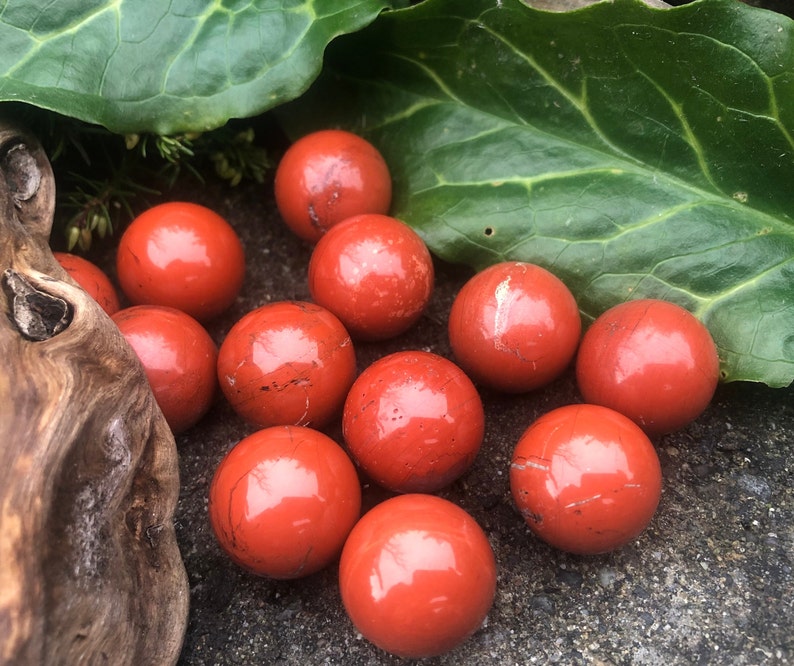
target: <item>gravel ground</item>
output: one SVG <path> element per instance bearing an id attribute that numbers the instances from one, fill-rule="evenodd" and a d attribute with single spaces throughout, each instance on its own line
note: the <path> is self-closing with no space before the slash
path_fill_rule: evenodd
<path id="1" fill-rule="evenodd" d="M 483 393 L 487 416 L 485 443 L 471 472 L 441 494 L 467 509 L 487 532 L 499 566 L 497 599 L 484 625 L 460 649 L 426 664 L 784 664 L 794 661 L 794 572 L 794 481 L 791 476 L 794 445 L 794 390 L 748 385 L 721 386 L 711 407 L 694 425 L 657 441 L 664 477 L 662 500 L 653 522 L 637 541 L 608 556 L 579 557 L 557 552 L 533 537 L 512 505 L 508 483 L 509 460 L 518 437 L 534 418 L 554 407 L 580 400 L 571 373 L 546 389 L 516 398 Z M 384 665 L 404 663 L 372 646 L 356 632 L 344 613 L 337 587 L 335 566 L 302 580 L 289 582 L 266 580 L 241 571 L 222 554 L 208 526 L 207 493 L 214 469 L 228 448 L 254 429 L 241 421 L 220 398 L 208 417 L 178 440 L 183 488 L 177 514 L 177 531 L 190 581 L 192 605 L 180 666 L 207 664 L 306 664 Z M 309 298 L 305 272 L 311 248 L 292 236 L 278 219 L 266 186 L 243 186 L 232 191 L 211 185 L 185 192 L 186 198 L 213 207 L 233 224 L 245 241 L 249 277 L 235 308 L 210 328 L 218 343 L 238 317 L 268 301 Z M 438 265 L 436 290 L 427 314 L 412 331 L 386 344 L 357 345 L 360 368 L 392 350 L 419 348 L 450 356 L 444 324 L 453 296 L 470 273 L 457 267 Z M 370 506 L 386 495 L 365 483 L 365 503 Z M 338 423 L 327 431 L 339 439 Z"/>

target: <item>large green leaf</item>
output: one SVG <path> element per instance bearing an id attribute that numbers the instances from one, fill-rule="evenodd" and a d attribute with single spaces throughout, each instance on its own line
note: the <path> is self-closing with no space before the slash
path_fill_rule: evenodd
<path id="1" fill-rule="evenodd" d="M 333 38 L 369 24 L 389 2 L 383 0 L 103 0 L 10 0 L 0 3 L 0 101 L 21 101 L 94 123 L 120 133 L 146 131 L 164 134 L 212 129 L 225 123 L 230 117 L 249 117 L 300 95 L 320 71 L 324 49 Z"/>
<path id="2" fill-rule="evenodd" d="M 708 325 L 719 346 L 725 380 L 758 380 L 774 386 L 788 385 L 794 377 L 794 25 L 790 19 L 731 0 L 704 0 L 672 10 L 651 9 L 637 0 L 615 0 L 564 14 L 536 11 L 515 0 L 428 0 L 419 6 L 385 15 L 363 33 L 341 40 L 329 54 L 330 68 L 308 95 L 286 108 L 284 116 L 299 131 L 334 122 L 362 131 L 380 147 L 392 167 L 396 190 L 394 212 L 421 231 L 433 251 L 444 258 L 478 267 L 504 259 L 528 260 L 549 267 L 570 285 L 587 317 L 593 317 L 617 302 L 642 296 L 662 297 L 685 305 Z"/>

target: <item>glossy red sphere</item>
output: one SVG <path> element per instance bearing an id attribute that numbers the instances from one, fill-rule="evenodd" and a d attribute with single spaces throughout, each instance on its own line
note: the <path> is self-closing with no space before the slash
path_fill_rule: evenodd
<path id="1" fill-rule="evenodd" d="M 585 401 L 610 407 L 628 416 L 653 436 L 678 430 L 697 418 L 707 407 L 715 392 L 719 377 L 719 360 L 714 342 L 707 328 L 687 310 L 673 303 L 651 299 L 641 299 L 617 305 L 598 317 L 584 335 L 577 359 L 576 374 L 579 387 Z"/>
<path id="2" fill-rule="evenodd" d="M 233 561 L 250 572 L 278 579 L 292 579 L 309 575 L 325 567 L 337 557 L 348 534 L 360 515 L 361 491 L 355 468 L 344 450 L 327 436 L 313 429 L 296 426 L 274 426 L 254 433 L 237 443 L 222 460 L 215 473 L 209 490 L 209 516 L 211 525 L 220 545 Z"/>
<path id="3" fill-rule="evenodd" d="M 264 427 L 275 425 L 299 425 L 322 427 L 340 412 L 349 388 L 355 379 L 356 363 L 354 348 L 348 332 L 334 315 L 318 305 L 304 302 L 285 301 L 264 305 L 243 316 L 231 329 L 221 344 L 218 360 L 218 376 L 223 393 L 238 414 L 252 423 Z"/>
<path id="4" fill-rule="evenodd" d="M 530 529 L 539 537 L 557 548 L 577 554 L 596 554 L 611 551 L 635 539 L 651 521 L 659 502 L 661 489 L 661 471 L 657 453 L 645 433 L 630 419 L 606 407 L 583 404 L 558 408 L 540 417 L 522 435 L 515 449 L 510 470 L 510 482 L 513 499 Z"/>
<path id="5" fill-rule="evenodd" d="M 187 202 L 169 202 L 152 207 L 137 217 L 122 234 L 117 252 L 117 270 L 119 282 L 124 293 L 133 304 L 154 304 L 170 306 L 182 310 L 200 321 L 206 321 L 225 311 L 234 301 L 242 286 L 245 272 L 245 259 L 241 241 L 232 227 L 220 215 L 205 207 Z"/>
<path id="6" fill-rule="evenodd" d="M 352 386 L 344 405 L 343 416 L 343 435 L 350 454 L 371 479 L 380 485 L 396 492 L 433 492 L 449 485 L 470 468 L 478 452 L 484 435 L 484 412 L 479 394 L 469 378 L 452 362 L 435 354 L 422 351 L 402 351 L 383 357 L 365 369 Z"/>
<path id="7" fill-rule="evenodd" d="M 205 415 L 212 405 L 217 385 L 216 373 L 217 347 L 207 331 L 194 319 L 181 311 L 164 306 L 142 305 L 120 310 L 111 317 L 141 361 L 153 393 L 172 431 L 177 435 L 195 424 Z"/>
<path id="8" fill-rule="evenodd" d="M 330 129 L 308 134 L 291 145 L 280 161 L 275 174 L 275 199 L 281 215 L 288 226 L 300 237 L 311 242 L 317 242 L 324 233 L 334 225 L 349 217 L 364 213 L 387 213 L 391 202 L 392 184 L 388 166 L 377 149 L 362 137 L 346 131 Z"/>
<path id="9" fill-rule="evenodd" d="M 345 544 L 340 561 L 339 579 L 343 603 L 353 623 L 363 636 L 379 647 L 397 656 L 415 659 L 442 654 L 458 646 L 480 627 L 493 603 L 496 584 L 496 565 L 492 549 L 482 529 L 466 511 L 449 501 L 431 495 L 409 494 L 386 500 L 365 514 L 353 529 Z"/>
<path id="10" fill-rule="evenodd" d="M 448 325 L 450 343 L 456 360 L 473 379 L 495 390 L 515 393 L 524 392 L 544 386 L 561 374 L 573 360 L 581 334 L 581 319 L 576 301 L 564 283 L 550 272 L 536 265 L 522 262 L 503 262 L 488 267 L 471 278 L 458 293 L 451 308 Z"/>
<path id="11" fill-rule="evenodd" d="M 432 258 L 424 242 L 414 230 L 395 218 L 377 214 L 366 214 L 349 218 L 330 229 L 319 241 L 313 251 L 309 266 L 309 287 L 313 300 L 336 314 L 354 338 L 372 340 L 391 338 L 407 330 L 418 320 L 428 303 L 433 289 L 434 273 Z"/>
<path id="12" fill-rule="evenodd" d="M 118 296 L 112 283 L 106 274 L 96 265 L 90 261 L 78 255 L 62 252 L 53 252 L 55 258 L 75 282 L 79 284 L 102 308 L 108 315 L 112 315 L 120 309 L 120 304 Z"/>

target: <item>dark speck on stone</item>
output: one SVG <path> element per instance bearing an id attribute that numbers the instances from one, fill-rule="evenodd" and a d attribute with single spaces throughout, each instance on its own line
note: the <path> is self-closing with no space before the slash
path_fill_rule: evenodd
<path id="1" fill-rule="evenodd" d="M 741 489 L 763 501 L 767 501 L 771 498 L 772 492 L 770 485 L 766 479 L 744 472 L 735 477 L 736 483 Z"/>
<path id="2" fill-rule="evenodd" d="M 575 570 L 563 569 L 558 569 L 556 573 L 556 577 L 559 582 L 571 587 L 580 587 L 582 584 L 584 579 L 581 573 Z"/>
<path id="3" fill-rule="evenodd" d="M 540 594 L 530 597 L 529 604 L 530 608 L 541 613 L 548 614 L 552 614 L 555 609 L 554 601 L 548 596 L 544 594 Z"/>

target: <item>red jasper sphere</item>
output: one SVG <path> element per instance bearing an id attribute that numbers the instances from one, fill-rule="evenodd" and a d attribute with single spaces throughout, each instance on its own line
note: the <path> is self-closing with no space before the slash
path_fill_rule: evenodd
<path id="1" fill-rule="evenodd" d="M 477 390 L 463 371 L 447 359 L 432 353 L 420 351 L 402 351 L 383 357 L 365 369 L 352 386 L 344 405 L 342 426 L 344 439 L 353 458 L 375 483 L 397 492 L 432 492 L 447 486 L 469 469 L 479 450 L 484 435 L 484 410 Z"/>
<path id="2" fill-rule="evenodd" d="M 264 305 L 246 314 L 231 328 L 220 347 L 217 372 L 222 392 L 236 412 L 251 423 L 264 427 L 275 425 L 299 425 L 322 427 L 340 412 L 349 388 L 355 379 L 356 363 L 354 348 L 348 332 L 334 314 L 315 304 L 296 301 L 284 301 Z"/>
<path id="3" fill-rule="evenodd" d="M 657 453 L 645 433 L 630 419 L 608 408 L 596 405 L 582 404 L 558 408 L 540 417 L 522 435 L 515 449 L 510 470 L 510 482 L 513 499 L 530 529 L 539 537 L 557 548 L 577 554 L 596 554 L 611 551 L 633 540 L 645 529 L 656 511 L 661 491 L 661 471 Z"/>
<path id="4" fill-rule="evenodd" d="M 339 577 L 342 600 L 352 622 L 365 638 L 392 654 L 413 659 L 439 655 L 460 645 L 481 625 L 493 603 L 496 583 L 496 565 L 492 549 L 482 529 L 466 511 L 451 502 L 431 495 L 407 494 L 388 499 L 366 513 L 352 530 L 345 544 L 340 561 Z"/>
<path id="5" fill-rule="evenodd" d="M 54 252 L 53 255 L 70 276 L 76 282 L 96 301 L 108 315 L 112 315 L 120 309 L 120 304 L 118 296 L 112 283 L 105 272 L 92 262 L 78 255 L 62 252 Z"/>
<path id="6" fill-rule="evenodd" d="M 407 330 L 418 320 L 428 303 L 433 289 L 434 273 L 432 258 L 424 242 L 415 231 L 401 221 L 385 215 L 367 214 L 349 218 L 333 227 L 319 240 L 311 256 L 308 275 L 310 290 L 313 300 L 336 314 L 354 338 L 372 340 L 391 338 Z"/>
<path id="7" fill-rule="evenodd" d="M 547 384 L 561 374 L 574 358 L 581 334 L 581 322 L 577 303 L 566 285 L 550 272 L 536 265 L 522 262 L 503 262 L 491 266 L 473 276 L 462 288 L 456 297 L 450 312 L 448 327 L 450 343 L 456 360 L 467 373 L 482 384 L 500 391 L 516 393 L 529 391 Z"/>
<path id="8" fill-rule="evenodd" d="M 186 202 L 169 202 L 152 207 L 133 220 L 120 239 L 117 254 L 117 274 L 123 292 L 133 304 L 153 304 L 170 306 L 181 310 L 202 322 L 219 315 L 233 303 L 242 286 L 245 272 L 245 260 L 242 244 L 234 229 L 219 215 L 206 207 Z"/>
<path id="9" fill-rule="evenodd" d="M 216 391 L 217 382 L 216 375 L 217 347 L 207 331 L 193 318 L 181 311 L 164 306 L 140 305 L 120 310 L 111 317 L 142 363 L 154 396 L 174 434 L 179 434 L 197 423 L 210 410 Z"/>
<path id="10" fill-rule="evenodd" d="M 669 302 L 653 299 L 640 299 L 615 306 L 598 317 L 584 335 L 577 358 L 576 373 L 579 388 L 586 401 L 611 407 L 635 421 L 651 436 L 672 432 L 687 425 L 701 414 L 711 401 L 719 381 L 719 360 L 715 344 L 707 328 L 694 316 L 682 307 Z"/>
<path id="11" fill-rule="evenodd" d="M 288 148 L 280 161 L 275 174 L 275 197 L 277 206 L 284 221 L 295 234 L 307 241 L 317 242 L 324 233 L 334 225 L 349 217 L 364 213 L 387 214 L 391 202 L 392 184 L 389 169 L 381 154 L 370 142 L 355 134 L 342 130 L 328 129 L 311 133 L 299 139 Z"/>
<path id="12" fill-rule="evenodd" d="M 360 515 L 361 492 L 357 473 L 347 454 L 329 437 L 313 429 L 296 426 L 276 426 L 253 433 L 236 444 L 221 461 L 214 475 L 209 492 L 209 516 L 211 525 L 220 545 L 233 561 L 250 572 L 278 579 L 291 579 L 309 575 L 330 564 L 338 555 L 348 534 Z"/>

